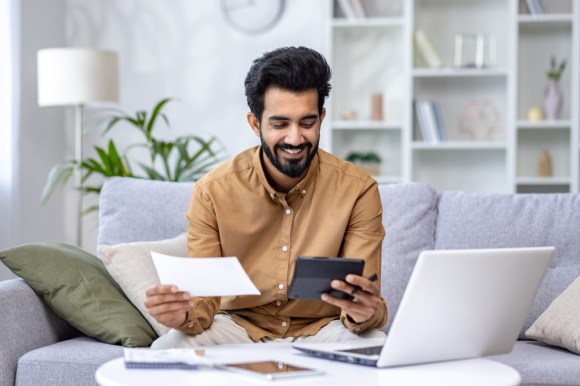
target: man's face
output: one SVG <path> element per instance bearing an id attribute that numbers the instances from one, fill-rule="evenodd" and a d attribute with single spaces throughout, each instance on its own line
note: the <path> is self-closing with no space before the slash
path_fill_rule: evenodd
<path id="1" fill-rule="evenodd" d="M 270 164 L 278 171 L 288 177 L 295 178 L 303 176 L 309 168 L 311 162 L 317 151 L 319 142 L 321 124 L 325 114 L 323 109 L 322 117 L 318 112 L 318 95 L 315 89 L 297 93 L 273 87 L 269 87 L 264 94 L 264 109 L 261 122 L 257 123 L 257 129 L 248 117 L 254 131 L 260 138 L 263 150 Z"/>

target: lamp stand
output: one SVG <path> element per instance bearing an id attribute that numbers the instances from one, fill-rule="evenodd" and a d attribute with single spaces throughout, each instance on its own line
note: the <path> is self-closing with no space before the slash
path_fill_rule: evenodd
<path id="1" fill-rule="evenodd" d="M 76 245 L 82 248 L 83 228 L 83 191 L 82 170 L 81 166 L 82 158 L 82 147 L 83 139 L 82 141 L 83 132 L 82 134 L 83 118 L 83 105 L 78 103 L 75 107 L 75 158 L 76 162 L 75 175 L 75 186 L 77 190 L 77 226 Z"/>

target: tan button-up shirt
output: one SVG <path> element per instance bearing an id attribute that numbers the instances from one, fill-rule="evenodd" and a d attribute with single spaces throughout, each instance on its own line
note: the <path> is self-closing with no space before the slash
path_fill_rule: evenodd
<path id="1" fill-rule="evenodd" d="M 338 308 L 321 301 L 288 300 L 287 289 L 293 273 L 296 256 L 321 256 L 359 258 L 365 260 L 364 275 L 376 273 L 381 278 L 381 244 L 385 233 L 382 224 L 382 207 L 376 181 L 352 165 L 320 149 L 313 160 L 305 178 L 287 194 L 275 191 L 268 182 L 261 163 L 260 146 L 247 150 L 204 176 L 195 186 L 188 211 L 188 255 L 192 257 L 236 256 L 261 293 L 259 296 L 240 296 L 216 298 L 196 298 L 185 322 L 179 329 L 185 333 L 198 334 L 209 327 L 218 311 L 230 314 L 236 322 L 247 330 L 251 338 L 256 341 L 264 337 L 279 337 L 313 335 L 332 320 L 339 318 L 348 329 L 356 333 L 383 326 L 388 318 L 384 299 L 373 318 L 361 324 L 356 324 Z"/>

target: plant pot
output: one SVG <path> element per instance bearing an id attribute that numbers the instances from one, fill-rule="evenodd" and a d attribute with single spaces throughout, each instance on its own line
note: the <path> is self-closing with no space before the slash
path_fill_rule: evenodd
<path id="1" fill-rule="evenodd" d="M 379 176 L 380 174 L 380 163 L 376 162 L 357 161 L 356 164 L 359 167 L 371 176 Z"/>

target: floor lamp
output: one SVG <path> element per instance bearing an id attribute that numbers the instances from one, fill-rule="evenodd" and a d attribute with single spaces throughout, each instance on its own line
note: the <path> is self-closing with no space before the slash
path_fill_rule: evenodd
<path id="1" fill-rule="evenodd" d="M 83 211 L 82 170 L 79 165 L 82 160 L 83 143 L 83 108 L 88 104 L 95 102 L 113 102 L 118 101 L 118 60 L 116 52 L 82 48 L 72 48 L 52 48 L 39 50 L 37 55 L 38 85 L 38 106 L 52 106 L 67 105 L 75 107 L 75 159 L 77 163 L 74 176 L 77 190 L 77 229 L 76 242 L 78 246 L 82 246 L 82 219 Z"/>

